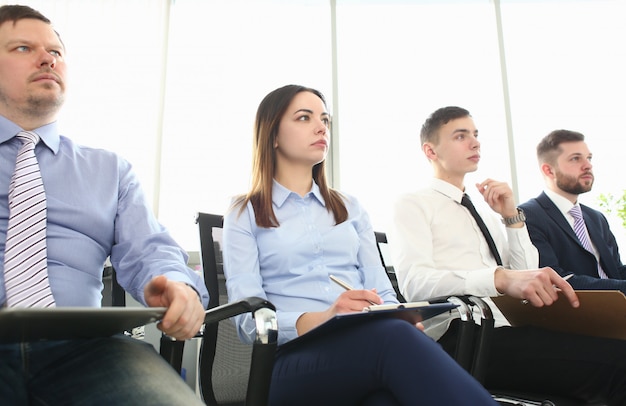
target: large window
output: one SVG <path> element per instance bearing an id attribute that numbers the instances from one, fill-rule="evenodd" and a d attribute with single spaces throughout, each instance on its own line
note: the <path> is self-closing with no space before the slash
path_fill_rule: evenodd
<path id="1" fill-rule="evenodd" d="M 65 134 L 79 142 L 116 151 L 133 163 L 159 218 L 188 251 L 198 251 L 199 245 L 194 216 L 197 211 L 223 213 L 228 207 L 231 197 L 249 190 L 253 121 L 257 106 L 268 92 L 283 85 L 294 83 L 314 87 L 326 93 L 332 106 L 330 3 L 325 0 L 290 1 L 286 0 L 105 0 L 34 0 L 28 4 L 52 19 L 68 48 L 70 87 L 67 102 L 60 119 Z"/>
<path id="2" fill-rule="evenodd" d="M 157 186 L 156 169 L 160 136 L 160 106 L 162 98 L 164 64 L 164 51 L 163 40 L 167 27 L 166 23 L 168 3 L 163 1 L 141 0 L 117 0 L 95 1 L 73 0 L 31 0 L 28 5 L 40 11 L 51 20 L 66 46 L 68 70 L 68 88 L 67 101 L 59 117 L 62 133 L 79 143 L 116 151 L 132 163 L 142 180 L 148 196 L 152 197 Z M 1 4 L 15 4 L 4 0 Z"/>
<path id="3" fill-rule="evenodd" d="M 621 122 L 622 96 L 626 90 L 626 49 L 622 43 L 626 35 L 626 27 L 620 22 L 626 14 L 626 1 L 604 0 L 574 1 L 523 1 L 519 0 L 483 1 L 367 1 L 337 0 L 337 21 L 339 52 L 337 78 L 341 116 L 339 180 L 341 188 L 358 196 L 369 210 L 375 229 L 384 230 L 389 226 L 391 205 L 399 193 L 426 187 L 433 173 L 420 148 L 419 129 L 425 118 L 437 108 L 448 105 L 459 105 L 470 110 L 479 130 L 483 153 L 479 171 L 466 178 L 467 187 L 488 177 L 511 182 L 521 202 L 538 195 L 544 186 L 535 157 L 535 148 L 540 139 L 552 130 L 562 128 L 583 132 L 594 155 L 596 180 L 593 191 L 580 196 L 583 203 L 599 208 L 598 195 L 604 192 L 621 196 L 626 186 L 619 172 L 621 150 L 615 128 Z M 608 216 L 617 239 L 626 242 L 621 222 L 617 217 Z"/>
<path id="4" fill-rule="evenodd" d="M 526 200 L 539 194 L 544 184 L 536 162 L 535 148 L 540 139 L 551 131 L 562 128 L 582 132 L 594 156 L 594 171 L 596 178 L 592 192 L 581 195 L 581 202 L 598 208 L 598 195 L 605 192 L 620 195 L 626 184 L 620 173 L 623 159 L 620 124 L 624 112 L 622 99 L 626 91 L 626 48 L 622 45 L 626 34 L 623 18 L 626 14 L 626 1 L 595 1 L 537 2 L 504 1 L 502 6 L 504 34 L 507 55 L 512 105 L 512 117 L 518 166 L 518 180 L 521 200 Z M 620 219 L 609 216 L 613 233 L 624 242 L 620 245 L 626 248 L 626 241 Z"/>
<path id="5" fill-rule="evenodd" d="M 431 168 L 421 150 L 419 135 L 421 125 L 427 116 L 439 107 L 454 105 L 464 107 L 471 112 L 479 128 L 483 159 L 479 172 L 470 177 L 477 180 L 487 176 L 508 178 L 507 142 L 495 20 L 491 1 L 459 2 L 399 2 L 390 5 L 381 1 L 366 5 L 353 1 L 338 1 L 338 79 L 341 114 L 340 143 L 340 170 L 341 188 L 359 197 L 369 211 L 375 229 L 387 230 L 393 202 L 399 193 L 424 187 L 432 177 Z"/>
<path id="6" fill-rule="evenodd" d="M 224 213 L 232 196 L 246 191 L 249 187 L 252 127 L 256 106 L 267 92 L 290 82 L 316 87 L 326 94 L 336 121 L 333 130 L 334 177 L 337 187 L 358 197 L 370 213 L 375 228 L 384 231 L 388 228 L 392 203 L 398 194 L 426 186 L 432 172 L 420 149 L 419 129 L 426 116 L 443 105 L 459 105 L 470 110 L 479 128 L 483 159 L 478 172 L 468 177 L 468 186 L 487 177 L 510 181 L 522 202 L 538 194 L 544 186 L 533 153 L 539 139 L 553 129 L 566 128 L 583 132 L 595 156 L 596 184 L 593 191 L 581 197 L 584 203 L 598 207 L 597 194 L 608 192 L 621 195 L 619 132 L 614 129 L 621 121 L 621 96 L 625 93 L 626 49 L 621 42 L 626 38 L 626 0 L 531 1 L 511 0 L 100 0 L 33 0 L 28 3 L 51 18 L 68 48 L 70 83 L 68 101 L 60 118 L 65 134 L 85 144 L 115 150 L 134 164 L 158 216 L 187 250 L 198 251 L 197 232 L 192 218 L 197 211 Z M 622 240 L 624 232 L 617 219 L 611 218 L 614 233 Z"/>
<path id="7" fill-rule="evenodd" d="M 331 89 L 331 69 L 329 3 L 325 0 L 298 2 L 291 1 L 199 0 L 176 0 L 171 19 L 163 150 L 161 172 L 159 217 L 167 225 L 172 225 L 176 237 L 189 249 L 197 249 L 197 228 L 193 223 L 194 212 L 224 213 L 228 207 L 231 197 L 248 191 L 251 170 L 252 130 L 257 106 L 268 92 L 286 84 L 300 84 L 326 91 Z"/>

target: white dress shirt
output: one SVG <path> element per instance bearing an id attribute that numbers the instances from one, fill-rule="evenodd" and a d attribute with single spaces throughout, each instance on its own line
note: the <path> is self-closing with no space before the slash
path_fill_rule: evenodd
<path id="1" fill-rule="evenodd" d="M 549 189 L 544 190 L 545 193 L 555 205 L 563 215 L 573 229 L 574 225 L 574 218 L 569 212 L 575 205 L 570 202 L 569 200 L 553 191 Z"/>
<path id="2" fill-rule="evenodd" d="M 388 236 L 393 263 L 401 291 L 407 300 L 416 301 L 440 296 L 469 294 L 481 297 L 499 296 L 495 287 L 494 276 L 497 264 L 491 253 L 483 235 L 474 219 L 467 209 L 460 204 L 464 192 L 445 181 L 433 179 L 430 188 L 401 196 L 394 206 L 393 226 Z M 472 200 L 493 237 L 505 267 L 512 269 L 537 269 L 539 261 L 538 252 L 531 242 L 526 226 L 520 228 L 504 227 L 493 212 L 485 214 L 481 208 L 486 206 L 482 197 L 477 193 Z M 448 327 L 451 318 L 442 316 L 425 323 L 429 335 L 438 340 Z M 507 320 L 490 301 L 497 326 L 508 325 Z"/>

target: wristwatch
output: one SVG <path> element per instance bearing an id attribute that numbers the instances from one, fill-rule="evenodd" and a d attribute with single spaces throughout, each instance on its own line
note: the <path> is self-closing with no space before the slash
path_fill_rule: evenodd
<path id="1" fill-rule="evenodd" d="M 518 207 L 517 209 L 518 213 L 516 216 L 504 218 L 501 219 L 502 223 L 506 225 L 507 226 L 513 225 L 521 222 L 525 222 L 526 221 L 526 217 L 523 211 L 523 210 Z"/>

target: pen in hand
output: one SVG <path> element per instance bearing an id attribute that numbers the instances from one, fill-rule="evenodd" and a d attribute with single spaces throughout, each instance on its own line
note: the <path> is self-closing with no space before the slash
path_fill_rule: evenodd
<path id="1" fill-rule="evenodd" d="M 571 277 L 575 275 L 572 273 L 567 275 L 562 278 L 565 282 L 566 281 L 571 278 Z M 560 289 L 555 286 L 555 289 L 558 291 L 560 291 Z"/>
<path id="2" fill-rule="evenodd" d="M 346 290 L 354 290 L 354 288 L 346 282 L 338 278 L 333 275 L 329 275 L 329 277 L 332 281 L 336 283 L 342 287 Z M 369 300 L 367 301 L 372 305 L 376 305 L 378 304 Z"/>
<path id="3" fill-rule="evenodd" d="M 569 274 L 563 277 L 563 280 L 567 281 L 569 279 L 573 276 L 575 275 L 572 273 L 573 274 Z M 526 299 L 522 299 L 524 300 L 521 300 L 522 304 L 527 304 L 530 302 Z M 560 291 L 562 290 L 553 285 L 554 288 L 557 292 Z"/>

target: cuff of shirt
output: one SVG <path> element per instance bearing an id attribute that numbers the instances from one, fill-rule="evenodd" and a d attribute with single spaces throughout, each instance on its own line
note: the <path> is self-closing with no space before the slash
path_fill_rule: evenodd
<path id="1" fill-rule="evenodd" d="M 497 267 L 492 267 L 483 269 L 467 272 L 466 279 L 466 285 L 468 293 L 476 296 L 483 297 L 499 296 L 500 295 L 495 286 L 494 274 Z"/>
<path id="2" fill-rule="evenodd" d="M 278 344 L 281 345 L 298 337 L 296 326 L 296 322 L 298 319 L 305 312 L 277 312 L 277 314 L 279 325 L 279 331 Z"/>

